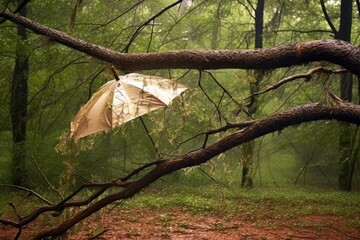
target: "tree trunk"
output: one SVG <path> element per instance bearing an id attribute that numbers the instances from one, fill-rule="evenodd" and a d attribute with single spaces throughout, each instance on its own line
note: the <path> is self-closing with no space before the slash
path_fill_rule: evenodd
<path id="1" fill-rule="evenodd" d="M 258 0 L 258 1 L 255 13 L 255 48 L 262 48 L 263 46 L 263 24 L 264 12 L 264 8 L 265 0 Z"/>
<path id="2" fill-rule="evenodd" d="M 254 140 L 241 144 L 242 162 L 243 166 L 242 171 L 242 179 L 241 186 L 244 188 L 251 188 L 253 185 L 253 154 L 255 142 L 255 140 Z"/>
<path id="3" fill-rule="evenodd" d="M 352 156 L 351 149 L 352 149 L 351 144 L 355 144 L 351 142 L 352 136 L 352 130 L 350 124 L 340 124 L 339 149 L 339 167 L 338 178 L 339 190 L 347 191 L 351 191 L 351 171 L 352 173 L 351 164 L 352 161 L 351 156 Z M 352 11 L 352 5 L 353 1 L 347 0 L 341 0 L 341 9 L 340 26 L 338 31 L 335 35 L 335 38 L 341 40 L 345 41 L 350 42 L 351 38 Z M 352 76 L 350 72 L 342 76 L 341 83 L 341 88 L 340 92 L 341 98 L 345 101 L 352 102 Z"/>
<path id="4" fill-rule="evenodd" d="M 21 25 L 18 25 L 17 32 L 19 38 L 17 42 L 16 54 L 16 58 L 11 87 L 11 98 L 10 107 L 12 127 L 13 143 L 12 168 L 12 183 L 16 185 L 26 185 L 26 180 L 25 162 L 26 158 L 26 128 L 27 106 L 28 82 L 28 72 L 29 68 L 27 51 L 24 48 L 27 39 L 26 28 Z M 20 15 L 25 16 L 26 14 L 26 6 L 20 11 Z"/>
<path id="5" fill-rule="evenodd" d="M 253 187 L 253 154 L 255 142 L 250 142 L 246 143 L 242 146 L 243 155 L 242 153 L 243 161 L 242 178 L 241 187 Z M 263 28 L 264 8 L 265 0 L 258 0 L 258 1 L 255 13 L 255 49 L 259 49 L 263 47 Z M 259 85 L 262 80 L 263 76 L 263 71 L 260 70 L 255 73 L 255 82 L 250 83 L 250 94 L 252 94 L 259 91 Z M 253 96 L 250 101 L 250 105 L 249 112 L 251 115 L 255 114 L 257 109 L 257 105 L 255 101 L 255 96 Z"/>

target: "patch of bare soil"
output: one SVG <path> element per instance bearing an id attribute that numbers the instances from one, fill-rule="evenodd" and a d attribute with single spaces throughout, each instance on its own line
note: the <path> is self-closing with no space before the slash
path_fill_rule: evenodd
<path id="1" fill-rule="evenodd" d="M 290 217 L 286 216 L 272 215 L 268 213 L 262 214 L 250 214 L 238 213 L 234 215 L 206 214 L 192 214 L 179 209 L 166 210 L 162 211 L 158 210 L 140 209 L 117 209 L 108 214 L 99 214 L 90 218 L 85 221 L 76 229 L 77 233 L 67 238 L 73 240 L 86 239 L 179 239 L 214 239 L 218 240 L 225 239 L 311 239 L 341 240 L 346 239 L 360 239 L 360 229 L 350 224 L 360 220 L 359 216 L 350 219 L 342 216 L 316 215 L 303 215 L 298 217 L 294 216 Z M 16 234 L 14 230 L 0 225 L 0 239 L 13 239 Z M 33 234 L 40 227 L 29 228 L 24 230 L 24 239 Z"/>

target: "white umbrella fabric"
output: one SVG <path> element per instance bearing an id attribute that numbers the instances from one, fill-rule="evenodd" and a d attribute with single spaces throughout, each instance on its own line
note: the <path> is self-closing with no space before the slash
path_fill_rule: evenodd
<path id="1" fill-rule="evenodd" d="M 108 82 L 102 86 L 80 110 L 71 122 L 71 126 L 70 137 L 76 141 L 81 138 L 97 132 L 111 130 L 122 124 L 156 109 L 169 105 L 173 99 L 189 89 L 181 84 L 165 78 L 150 76 L 134 73 L 118 77 L 114 74 L 117 79 Z"/>

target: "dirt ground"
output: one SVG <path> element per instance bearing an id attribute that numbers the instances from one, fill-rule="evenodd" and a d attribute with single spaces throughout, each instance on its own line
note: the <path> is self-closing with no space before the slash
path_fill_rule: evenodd
<path id="1" fill-rule="evenodd" d="M 179 209 L 166 209 L 165 211 L 144 209 L 117 209 L 108 214 L 99 214 L 88 219 L 80 226 L 77 226 L 77 233 L 65 238 L 70 240 L 87 239 L 180 239 L 196 239 L 200 240 L 211 239 L 221 240 L 236 239 L 259 239 L 263 240 L 282 239 L 320 239 L 333 240 L 342 239 L 360 239 L 360 228 L 349 223 L 360 222 L 360 218 L 356 217 L 351 219 L 340 216 L 318 215 L 307 215 L 287 217 L 279 216 L 268 214 L 244 214 L 238 213 L 234 215 L 223 214 L 225 215 L 206 213 L 208 214 L 192 214 Z M 15 229 L 10 229 L 0 225 L 0 240 L 13 239 L 16 234 Z M 24 229 L 22 239 L 27 239 L 42 227 L 36 227 Z"/>

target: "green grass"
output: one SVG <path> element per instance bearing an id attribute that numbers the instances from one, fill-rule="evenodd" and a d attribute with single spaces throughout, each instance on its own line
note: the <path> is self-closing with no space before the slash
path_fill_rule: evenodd
<path id="1" fill-rule="evenodd" d="M 271 216 L 287 217 L 291 218 L 300 215 L 308 215 L 312 214 L 325 215 L 339 215 L 347 217 L 356 216 L 360 216 L 360 193 L 346 193 L 334 191 L 326 191 L 293 187 L 276 188 L 272 187 L 265 188 L 243 189 L 235 187 L 226 188 L 215 185 L 191 186 L 180 184 L 175 186 L 167 187 L 163 183 L 149 188 L 129 201 L 123 207 L 130 208 L 169 209 L 174 208 L 179 208 L 185 211 L 195 214 L 205 214 L 210 213 L 217 214 L 221 214 L 225 216 L 240 213 L 246 214 L 250 216 L 255 213 L 260 214 L 264 217 Z"/>

